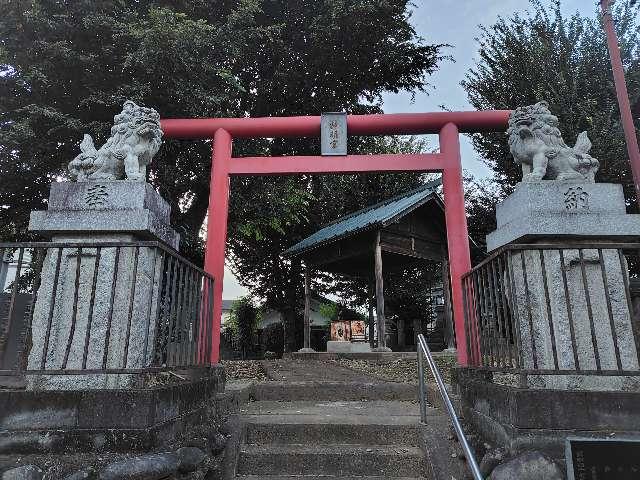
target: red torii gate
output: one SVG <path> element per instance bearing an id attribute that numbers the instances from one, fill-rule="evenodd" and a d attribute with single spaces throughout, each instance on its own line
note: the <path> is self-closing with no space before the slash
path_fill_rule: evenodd
<path id="1" fill-rule="evenodd" d="M 434 171 L 442 173 L 453 310 L 458 348 L 458 361 L 460 365 L 468 365 L 461 278 L 471 268 L 462 179 L 459 134 L 486 131 L 505 131 L 510 110 L 494 111 L 444 112 L 407 114 L 347 115 L 347 130 L 350 135 L 402 135 L 439 133 L 440 152 L 433 154 L 401 154 L 322 156 L 244 157 L 232 157 L 232 139 L 237 138 L 320 137 L 320 116 L 241 118 L 167 119 L 160 120 L 165 137 L 179 139 L 213 139 L 213 146 L 205 262 L 205 270 L 214 277 L 214 318 L 211 363 L 217 363 L 219 359 L 220 325 L 229 197 L 229 176 L 234 175 L 344 174 L 368 172 L 419 172 Z"/>

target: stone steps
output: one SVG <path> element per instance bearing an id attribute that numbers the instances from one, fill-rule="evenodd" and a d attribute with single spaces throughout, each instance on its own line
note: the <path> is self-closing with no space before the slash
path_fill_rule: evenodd
<path id="1" fill-rule="evenodd" d="M 241 411 L 241 419 L 244 426 L 243 439 L 238 451 L 236 478 L 247 480 L 258 479 L 277 480 L 286 478 L 290 480 L 308 479 L 346 480 L 350 479 L 371 480 L 386 479 L 403 480 L 425 478 L 426 465 L 424 453 L 420 447 L 419 408 L 417 402 L 392 400 L 350 401 L 303 400 L 290 402 L 278 401 L 259 401 L 246 405 Z M 429 409 L 430 413 L 436 414 L 434 409 Z M 349 398 L 351 394 L 342 395 Z"/>
<path id="2" fill-rule="evenodd" d="M 414 476 L 423 472 L 424 466 L 423 452 L 419 448 L 402 445 L 335 445 L 245 445 L 241 447 L 237 474 L 267 475 L 273 473 L 292 475 L 379 476 L 388 478 Z"/>
<path id="3" fill-rule="evenodd" d="M 417 386 L 401 383 L 382 382 L 324 381 L 320 382 L 312 381 L 272 381 L 270 382 L 263 382 L 255 386 L 255 398 L 260 400 L 283 401 L 319 401 L 323 400 L 330 401 L 340 400 L 349 401 L 373 400 L 402 401 L 417 401 Z"/>
<path id="4" fill-rule="evenodd" d="M 298 416 L 280 415 L 282 416 L 255 416 L 247 419 L 246 443 L 250 444 L 295 445 L 367 444 L 376 445 L 389 445 L 402 444 L 412 446 L 418 446 L 418 430 L 414 419 L 407 420 L 406 417 L 388 417 L 384 419 L 355 419 L 360 421 L 347 423 L 338 419 L 328 422 L 323 417 L 309 416 L 302 418 Z"/>
<path id="5" fill-rule="evenodd" d="M 385 480 L 389 478 L 388 476 L 336 476 L 330 475 L 316 476 L 312 477 L 307 475 L 247 475 L 245 476 L 236 476 L 240 480 L 309 480 L 314 478 L 322 480 Z M 421 477 L 394 477 L 394 480 L 425 480 Z"/>

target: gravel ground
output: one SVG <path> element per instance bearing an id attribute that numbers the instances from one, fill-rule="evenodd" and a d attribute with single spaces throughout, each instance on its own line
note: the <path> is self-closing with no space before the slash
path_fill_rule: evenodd
<path id="1" fill-rule="evenodd" d="M 243 361 L 239 360 L 228 360 L 221 362 L 225 369 L 227 380 L 244 380 L 249 379 L 261 381 L 266 381 L 268 378 L 262 364 L 262 361 L 250 360 Z"/>
<path id="2" fill-rule="evenodd" d="M 254 380 L 258 381 L 281 380 L 309 380 L 309 376 L 321 379 L 327 375 L 333 380 L 347 380 L 342 378 L 335 378 L 339 371 L 330 369 L 330 365 L 336 364 L 349 370 L 342 371 L 342 376 L 349 371 L 361 372 L 386 381 L 406 383 L 417 385 L 417 360 L 401 359 L 389 361 L 383 361 L 352 359 L 341 359 L 325 361 L 299 361 L 288 359 L 286 360 L 249 360 L 245 361 L 235 360 L 222 361 L 228 380 Z M 435 354 L 434 358 L 439 367 L 445 383 L 450 384 L 451 380 L 451 369 L 457 365 L 454 355 L 441 355 Z M 304 378 L 294 375 L 297 371 L 304 372 Z M 431 375 L 427 372 L 427 381 L 433 381 Z M 273 371 L 270 379 L 267 368 Z M 281 376 L 274 374 L 280 372 Z"/>
<path id="3" fill-rule="evenodd" d="M 388 381 L 412 384 L 416 386 L 418 382 L 417 371 L 417 360 L 400 359 L 391 361 L 381 361 L 346 359 L 339 359 L 334 361 L 342 366 L 374 376 Z M 455 357 L 451 355 L 440 355 L 434 356 L 445 383 L 451 384 L 451 369 L 457 365 Z M 430 372 L 427 375 L 427 381 L 433 382 Z"/>

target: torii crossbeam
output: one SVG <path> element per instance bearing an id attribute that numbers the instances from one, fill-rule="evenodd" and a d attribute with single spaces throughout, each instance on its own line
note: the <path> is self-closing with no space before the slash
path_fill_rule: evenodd
<path id="1" fill-rule="evenodd" d="M 246 118 L 166 119 L 161 121 L 165 137 L 179 139 L 213 139 L 213 146 L 205 262 L 205 270 L 214 277 L 214 295 L 213 334 L 211 363 L 219 362 L 220 325 L 229 197 L 229 177 L 235 175 L 345 174 L 371 172 L 441 172 L 443 186 L 452 296 L 452 303 L 458 349 L 458 363 L 468 365 L 461 278 L 471 267 L 463 189 L 459 134 L 486 131 L 504 131 L 507 127 L 510 110 L 495 111 L 443 112 L 406 114 L 347 115 L 348 135 L 398 135 L 439 134 L 440 152 L 431 154 L 400 154 L 325 156 L 239 157 L 232 157 L 232 140 L 236 138 L 320 137 L 321 116 Z"/>

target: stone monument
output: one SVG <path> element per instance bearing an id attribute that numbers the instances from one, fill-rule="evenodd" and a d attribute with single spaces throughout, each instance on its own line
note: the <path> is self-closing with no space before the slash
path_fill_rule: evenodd
<path id="1" fill-rule="evenodd" d="M 486 454 L 483 464 L 502 451 L 512 457 L 535 449 L 560 462 L 565 460 L 567 438 L 634 438 L 640 430 L 640 374 L 637 322 L 630 310 L 629 271 L 623 247 L 640 239 L 640 215 L 627 214 L 622 186 L 594 182 L 599 162 L 589 155 L 590 143 L 586 133 L 581 133 L 573 149 L 565 144 L 558 128 L 558 118 L 551 113 L 545 102 L 514 110 L 509 119 L 509 145 L 516 163 L 522 166 L 523 177 L 513 193 L 496 206 L 497 228 L 487 236 L 487 250 L 493 254 L 484 265 L 476 267 L 467 285 L 467 319 L 478 335 L 477 347 L 472 345 L 475 365 L 457 368 L 456 379 L 463 416 L 486 441 L 500 447 Z"/>
<path id="2" fill-rule="evenodd" d="M 76 247 L 48 249 L 42 266 L 41 283 L 34 308 L 32 324 L 32 346 L 28 359 L 28 370 L 85 369 L 140 369 L 151 365 L 156 324 L 148 321 L 159 301 L 162 276 L 161 256 L 154 247 L 117 247 L 128 242 L 156 240 L 178 250 L 179 236 L 169 225 L 170 206 L 145 180 L 146 168 L 161 145 L 162 132 L 158 112 L 127 100 L 121 113 L 115 116 L 110 138 L 100 149 L 96 149 L 90 136 L 86 134 L 80 146 L 82 152 L 68 165 L 72 181 L 52 184 L 47 211 L 32 211 L 29 230 L 47 236 L 53 242 L 69 242 L 94 245 L 80 250 Z M 31 389 L 123 388 L 135 385 L 135 375 L 93 373 L 77 375 L 29 375 Z M 94 244 L 109 243 L 99 253 Z"/>
<path id="3" fill-rule="evenodd" d="M 614 241 L 633 241 L 640 238 L 640 215 L 627 214 L 621 185 L 594 183 L 599 162 L 588 154 L 591 144 L 585 131 L 580 134 L 575 147 L 567 147 L 558 128 L 558 118 L 551 113 L 545 101 L 519 108 L 511 114 L 508 131 L 510 150 L 516 162 L 522 166 L 523 178 L 513 193 L 496 207 L 497 229 L 487 236 L 487 247 L 490 252 L 510 243 L 569 245 L 583 243 L 593 248 L 563 250 L 562 257 L 559 250 L 537 250 L 511 251 L 510 255 L 513 271 L 514 305 L 509 305 L 519 318 L 526 318 L 531 311 L 531 322 L 521 322 L 519 335 L 521 339 L 520 352 L 523 369 L 598 370 L 615 370 L 638 371 L 640 367 L 633 326 L 626 297 L 625 282 L 628 277 L 626 260 L 614 249 L 596 247 Z M 576 375 L 527 375 L 529 387 L 596 390 L 636 390 L 640 385 L 640 377 L 581 375 L 577 371 Z M 619 348 L 619 356 L 615 355 L 614 340 Z M 572 346 L 577 348 L 577 365 Z"/>

